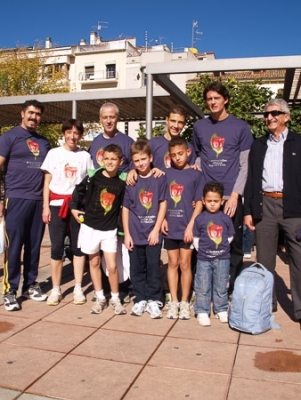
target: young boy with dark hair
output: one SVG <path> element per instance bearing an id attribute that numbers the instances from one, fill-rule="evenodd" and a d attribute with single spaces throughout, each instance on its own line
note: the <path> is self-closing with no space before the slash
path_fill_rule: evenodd
<path id="1" fill-rule="evenodd" d="M 169 190 L 168 193 L 167 210 L 166 217 L 162 225 L 162 231 L 164 235 L 164 247 L 167 251 L 168 259 L 167 279 L 171 298 L 167 312 L 167 318 L 172 319 L 178 318 L 185 320 L 190 319 L 190 306 L 189 299 L 192 281 L 192 275 L 191 260 L 193 249 L 193 226 L 195 218 L 202 210 L 202 194 L 204 183 L 202 172 L 191 168 L 188 162 L 191 151 L 186 140 L 181 137 L 175 137 L 170 140 L 169 145 L 169 152 L 171 159 L 171 168 L 165 170 Z M 179 269 L 181 272 L 181 301 L 178 300 Z M 193 209 L 193 203 L 196 203 Z"/>
<path id="2" fill-rule="evenodd" d="M 94 175 L 86 177 L 80 184 L 75 187 L 70 205 L 71 212 L 77 221 L 80 222 L 80 217 L 83 212 L 78 208 L 85 198 L 85 204 L 84 221 L 81 225 L 78 238 L 78 247 L 80 247 L 82 252 L 89 255 L 90 273 L 96 296 L 96 301 L 91 310 L 91 314 L 99 314 L 107 307 L 107 303 L 102 286 L 100 261 L 100 250 L 102 250 L 103 254 L 109 274 L 109 280 L 111 291 L 111 296 L 110 305 L 118 315 L 125 314 L 126 310 L 121 303 L 118 290 L 119 284 L 116 256 L 117 250 L 117 231 L 118 221 L 124 193 L 125 182 L 119 178 L 118 170 L 122 162 L 122 150 L 117 144 L 110 144 L 104 148 L 103 159 L 104 169 L 96 170 L 93 171 Z"/>
<path id="3" fill-rule="evenodd" d="M 224 201 L 223 197 L 224 191 L 223 184 L 213 181 L 207 183 L 204 188 L 202 201 L 205 209 L 195 220 L 193 231 L 195 248 L 198 250 L 197 259 L 197 265 L 194 283 L 196 298 L 194 307 L 198 322 L 203 326 L 210 326 L 211 324 L 209 317 L 210 312 L 211 300 L 213 297 L 213 310 L 220 322 L 224 323 L 228 322 L 228 295 L 230 260 L 230 244 L 233 238 L 235 232 L 232 219 L 220 209 Z"/>
<path id="4" fill-rule="evenodd" d="M 131 147 L 130 152 L 132 162 L 137 170 L 138 176 L 135 186 L 126 186 L 122 210 L 122 218 L 125 237 L 124 240 L 125 245 L 129 251 L 130 259 L 130 277 L 132 285 L 132 292 L 135 297 L 134 304 L 131 311 L 131 315 L 141 316 L 146 310 L 153 319 L 162 318 L 162 313 L 159 307 L 163 305 L 160 300 L 162 296 L 162 282 L 160 266 L 160 259 L 162 242 L 161 227 L 166 211 L 166 180 L 164 174 L 160 177 L 155 178 L 151 171 L 152 156 L 150 147 L 146 139 L 138 139 Z"/>

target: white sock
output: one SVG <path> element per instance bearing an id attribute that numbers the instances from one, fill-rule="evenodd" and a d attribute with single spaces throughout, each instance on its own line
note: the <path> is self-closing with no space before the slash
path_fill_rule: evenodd
<path id="1" fill-rule="evenodd" d="M 75 283 L 75 289 L 81 289 L 81 283 Z"/>
<path id="2" fill-rule="evenodd" d="M 60 286 L 53 286 L 52 290 L 55 292 L 59 292 L 60 294 Z"/>
<path id="3" fill-rule="evenodd" d="M 115 293 L 111 292 L 111 300 L 118 300 L 119 298 L 119 292 Z"/>
<path id="4" fill-rule="evenodd" d="M 101 300 L 105 299 L 104 292 L 103 290 L 99 290 L 101 291 L 96 291 L 95 293 L 98 299 L 102 299 Z"/>

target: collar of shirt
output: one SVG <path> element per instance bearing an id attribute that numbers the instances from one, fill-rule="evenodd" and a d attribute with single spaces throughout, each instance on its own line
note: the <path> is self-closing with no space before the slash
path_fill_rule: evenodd
<path id="1" fill-rule="evenodd" d="M 281 142 L 284 142 L 287 138 L 288 132 L 288 128 L 284 128 L 286 129 L 279 135 L 279 140 L 277 141 L 272 133 L 270 133 L 268 138 L 271 143 L 273 144 L 277 144 Z"/>

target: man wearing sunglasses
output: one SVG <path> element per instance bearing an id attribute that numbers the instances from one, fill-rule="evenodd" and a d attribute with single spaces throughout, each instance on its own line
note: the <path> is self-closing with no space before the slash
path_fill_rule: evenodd
<path id="1" fill-rule="evenodd" d="M 255 231 L 256 239 L 257 260 L 273 273 L 275 272 L 279 228 L 283 230 L 285 237 L 290 270 L 291 290 L 294 311 L 294 315 L 301 325 L 301 244 L 296 237 L 296 233 L 301 227 L 301 136 L 289 130 L 286 125 L 290 118 L 290 111 L 287 103 L 282 99 L 274 99 L 269 101 L 265 107 L 264 115 L 264 121 L 269 131 L 267 135 L 255 140 L 250 150 L 248 174 L 245 190 L 244 201 L 244 224 L 250 229 Z M 273 303 L 273 311 L 277 311 L 277 300 L 274 288 Z"/>

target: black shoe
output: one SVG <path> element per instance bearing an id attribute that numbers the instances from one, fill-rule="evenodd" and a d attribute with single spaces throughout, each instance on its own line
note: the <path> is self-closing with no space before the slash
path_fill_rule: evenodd
<path id="1" fill-rule="evenodd" d="M 10 292 L 6 294 L 3 297 L 4 306 L 7 311 L 16 311 L 20 309 L 20 305 L 18 303 L 16 299 L 16 295 L 14 292 Z"/>

